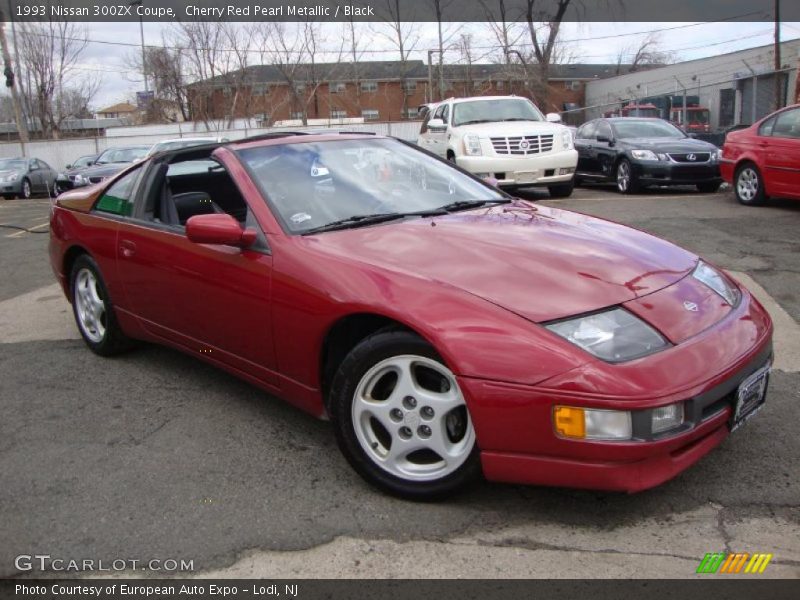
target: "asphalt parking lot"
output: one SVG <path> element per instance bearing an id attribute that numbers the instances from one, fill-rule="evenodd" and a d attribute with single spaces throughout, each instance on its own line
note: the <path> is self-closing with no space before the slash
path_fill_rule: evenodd
<path id="1" fill-rule="evenodd" d="M 298 577 L 692 577 L 705 552 L 763 552 L 775 555 L 763 576 L 800 577 L 800 435 L 800 327 L 800 203 L 776 201 L 760 209 L 738 206 L 729 192 L 707 195 L 661 190 L 624 198 L 607 188 L 578 189 L 570 199 L 550 201 L 545 194 L 525 194 L 544 203 L 601 216 L 655 233 L 693 250 L 756 285 L 758 293 L 776 317 L 776 365 L 765 410 L 694 467 L 663 486 L 634 496 L 480 483 L 446 503 L 416 504 L 385 496 L 366 486 L 340 456 L 330 427 L 232 377 L 175 351 L 148 345 L 111 361 L 92 355 L 78 338 L 70 308 L 56 286 L 47 259 L 47 235 L 0 227 L 0 515 L 0 576 L 15 576 L 14 558 L 21 554 L 46 554 L 67 559 L 191 559 L 198 575 Z M 0 201 L 0 223 L 46 231 L 48 200 Z"/>

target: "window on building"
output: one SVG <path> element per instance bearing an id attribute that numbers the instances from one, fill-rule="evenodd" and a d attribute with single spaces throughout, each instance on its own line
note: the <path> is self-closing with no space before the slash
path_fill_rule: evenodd
<path id="1" fill-rule="evenodd" d="M 403 110 L 402 114 L 402 118 L 407 119 L 417 119 L 418 117 L 418 110 L 415 108 L 407 108 Z"/>
<path id="2" fill-rule="evenodd" d="M 266 124 L 270 122 L 271 115 L 268 113 L 262 113 L 256 115 L 256 119 L 260 122 Z"/>
<path id="3" fill-rule="evenodd" d="M 232 93 L 232 87 L 230 86 L 224 86 L 223 89 L 223 94 L 226 96 L 230 96 Z"/>
<path id="4" fill-rule="evenodd" d="M 495 82 L 495 88 L 498 90 L 503 90 L 505 87 L 505 82 L 500 80 Z"/>
<path id="5" fill-rule="evenodd" d="M 306 84 L 303 82 L 295 82 L 293 85 L 293 89 L 297 92 L 305 92 L 306 88 Z"/>
<path id="6" fill-rule="evenodd" d="M 342 109 L 331 109 L 330 113 L 330 117 L 333 119 L 343 119 L 347 117 L 347 111 Z"/>
<path id="7" fill-rule="evenodd" d="M 378 83 L 373 81 L 366 81 L 360 83 L 360 88 L 362 92 L 378 92 Z"/>
<path id="8" fill-rule="evenodd" d="M 301 111 L 294 111 L 290 113 L 291 120 L 292 119 L 302 119 L 304 113 Z"/>
<path id="9" fill-rule="evenodd" d="M 329 85 L 329 90 L 331 94 L 345 93 L 346 89 L 346 84 L 342 82 L 331 82 Z"/>
<path id="10" fill-rule="evenodd" d="M 576 81 L 572 80 L 574 81 L 564 81 L 564 85 L 565 89 L 568 89 L 574 91 L 579 91 L 581 88 L 581 83 L 580 81 Z"/>
<path id="11" fill-rule="evenodd" d="M 364 120 L 379 120 L 379 111 L 375 109 L 364 109 L 360 112 Z"/>
<path id="12" fill-rule="evenodd" d="M 417 82 L 414 80 L 406 80 L 402 84 L 403 91 L 409 94 L 416 92 L 417 86 Z"/>
<path id="13" fill-rule="evenodd" d="M 257 96 L 268 94 L 270 90 L 269 88 L 269 84 L 265 83 L 255 83 L 252 87 L 252 95 Z"/>
<path id="14" fill-rule="evenodd" d="M 479 90 L 480 89 L 483 87 L 483 81 L 481 81 L 475 80 L 477 81 L 473 81 L 473 89 Z"/>

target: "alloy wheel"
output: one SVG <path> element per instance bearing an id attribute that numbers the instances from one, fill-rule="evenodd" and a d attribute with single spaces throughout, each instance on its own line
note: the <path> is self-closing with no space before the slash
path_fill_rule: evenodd
<path id="1" fill-rule="evenodd" d="M 31 197 L 31 187 L 29 182 L 26 178 L 22 183 L 22 194 L 23 198 L 28 199 Z"/>
<path id="2" fill-rule="evenodd" d="M 618 165 L 617 172 L 617 185 L 619 190 L 624 193 L 629 189 L 630 184 L 631 174 L 629 165 L 625 160 Z"/>
<path id="3" fill-rule="evenodd" d="M 740 171 L 737 181 L 737 191 L 740 197 L 741 198 L 746 201 L 752 201 L 757 195 L 759 191 L 759 177 L 755 170 L 749 167 L 746 167 Z"/>
<path id="4" fill-rule="evenodd" d="M 376 364 L 364 374 L 357 386 L 352 405 L 352 421 L 358 442 L 371 461 L 389 473 L 405 480 L 422 482 L 443 478 L 457 470 L 469 458 L 475 443 L 475 435 L 463 396 L 452 372 L 439 362 L 426 357 L 415 355 L 392 356 Z"/>
<path id="5" fill-rule="evenodd" d="M 82 268 L 78 273 L 75 279 L 74 301 L 77 309 L 78 321 L 82 331 L 88 339 L 95 343 L 100 343 L 106 335 L 106 312 L 105 303 L 101 295 L 97 279 L 92 271 L 87 268 Z"/>

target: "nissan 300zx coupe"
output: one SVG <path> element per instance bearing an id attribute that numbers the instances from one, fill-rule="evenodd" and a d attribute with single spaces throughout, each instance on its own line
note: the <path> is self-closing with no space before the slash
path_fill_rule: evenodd
<path id="1" fill-rule="evenodd" d="M 692 253 L 646 233 L 600 219 L 517 200 L 438 157 L 399 140 L 362 134 L 275 134 L 157 154 L 98 185 L 62 194 L 52 205 L 50 248 L 51 265 L 73 309 L 78 329 L 89 349 L 103 357 L 123 352 L 142 340 L 171 346 L 236 375 L 314 415 L 331 420 L 341 452 L 363 479 L 390 493 L 417 499 L 442 497 L 481 475 L 492 481 L 636 492 L 667 482 L 711 451 L 763 407 L 772 359 L 772 321 L 754 297 L 725 272 Z"/>

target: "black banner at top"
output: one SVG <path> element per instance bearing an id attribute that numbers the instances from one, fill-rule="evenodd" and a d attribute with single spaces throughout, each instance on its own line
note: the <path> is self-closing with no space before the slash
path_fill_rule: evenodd
<path id="1" fill-rule="evenodd" d="M 122 22 L 139 20 L 164 22 L 193 20 L 198 21 L 303 21 L 326 22 L 366 21 L 435 22 L 527 21 L 529 14 L 534 22 L 560 21 L 569 22 L 663 22 L 774 21 L 775 0 L 205 0 L 9 0 L 1 0 L 0 5 L 5 20 L 28 21 L 46 20 Z M 780 0 L 780 19 L 787 22 L 800 21 L 800 0 Z"/>

